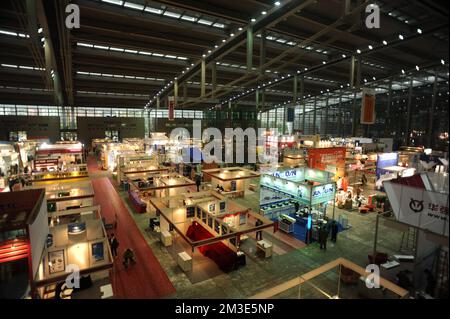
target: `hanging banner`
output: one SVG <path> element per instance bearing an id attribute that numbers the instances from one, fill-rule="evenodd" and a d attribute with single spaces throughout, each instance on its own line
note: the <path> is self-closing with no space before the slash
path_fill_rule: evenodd
<path id="1" fill-rule="evenodd" d="M 174 119 L 174 114 L 175 98 L 172 96 L 170 96 L 168 100 L 168 119 L 169 121 L 173 121 Z"/>
<path id="2" fill-rule="evenodd" d="M 366 88 L 362 90 L 362 101 L 361 114 L 361 118 L 360 120 L 361 124 L 374 124 L 375 122 L 375 90 Z"/>

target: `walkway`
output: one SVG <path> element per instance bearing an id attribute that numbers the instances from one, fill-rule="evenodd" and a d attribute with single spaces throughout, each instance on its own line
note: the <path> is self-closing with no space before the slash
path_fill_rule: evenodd
<path id="1" fill-rule="evenodd" d="M 101 205 L 101 214 L 109 224 L 117 218 L 117 227 L 115 234 L 119 241 L 119 256 L 115 261 L 115 266 L 111 278 L 114 294 L 116 298 L 127 299 L 138 299 L 163 298 L 175 293 L 175 289 L 167 275 L 156 258 L 119 195 L 107 177 L 101 177 L 92 179 L 96 203 Z M 123 253 L 126 248 L 130 248 L 134 251 L 137 263 L 130 266 L 126 271 L 121 262 Z M 95 168 L 95 159 L 90 158 L 88 162 L 90 174 L 91 168 Z"/>

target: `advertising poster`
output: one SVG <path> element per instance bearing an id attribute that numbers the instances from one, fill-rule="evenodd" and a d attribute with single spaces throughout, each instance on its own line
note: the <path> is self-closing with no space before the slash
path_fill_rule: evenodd
<path id="1" fill-rule="evenodd" d="M 372 89 L 368 89 L 366 88 L 362 90 L 362 101 L 361 114 L 361 118 L 360 120 L 361 124 L 366 124 L 370 125 L 375 123 L 375 91 Z"/>
<path id="2" fill-rule="evenodd" d="M 59 251 L 50 252 L 48 253 L 49 267 L 49 273 L 52 274 L 65 271 L 65 265 L 64 250 L 57 250 Z"/>
<path id="3" fill-rule="evenodd" d="M 104 244 L 103 242 L 99 242 L 97 243 L 93 243 L 92 246 L 92 256 L 94 261 L 96 262 L 103 261 L 104 259 Z"/>

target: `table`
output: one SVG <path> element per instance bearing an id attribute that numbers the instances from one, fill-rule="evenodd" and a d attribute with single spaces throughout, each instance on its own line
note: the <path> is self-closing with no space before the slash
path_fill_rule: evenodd
<path id="1" fill-rule="evenodd" d="M 272 256 L 273 248 L 273 244 L 270 242 L 266 240 L 261 240 L 257 242 L 257 249 L 258 249 L 264 252 L 265 256 L 265 258 L 268 258 Z"/>
<path id="2" fill-rule="evenodd" d="M 187 253 L 186 252 L 183 252 L 179 253 L 177 258 L 177 262 L 181 269 L 185 272 L 191 271 L 192 269 L 192 260 L 191 256 Z"/>
<path id="3" fill-rule="evenodd" d="M 391 262 L 387 262 L 383 264 L 381 264 L 381 268 L 382 267 L 385 269 L 390 269 L 396 267 L 400 265 L 400 263 L 396 261 L 389 261 Z"/>
<path id="4" fill-rule="evenodd" d="M 112 285 L 110 284 L 99 287 L 102 294 L 101 298 L 104 299 L 105 299 L 113 297 L 113 292 Z"/>

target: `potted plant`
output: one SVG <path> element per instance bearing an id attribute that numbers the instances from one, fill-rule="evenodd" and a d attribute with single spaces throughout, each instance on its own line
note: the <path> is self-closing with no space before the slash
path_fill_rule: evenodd
<path id="1" fill-rule="evenodd" d="M 386 195 L 377 195 L 373 197 L 375 198 L 374 199 L 376 203 L 376 207 L 378 208 L 382 208 L 387 199 Z"/>

